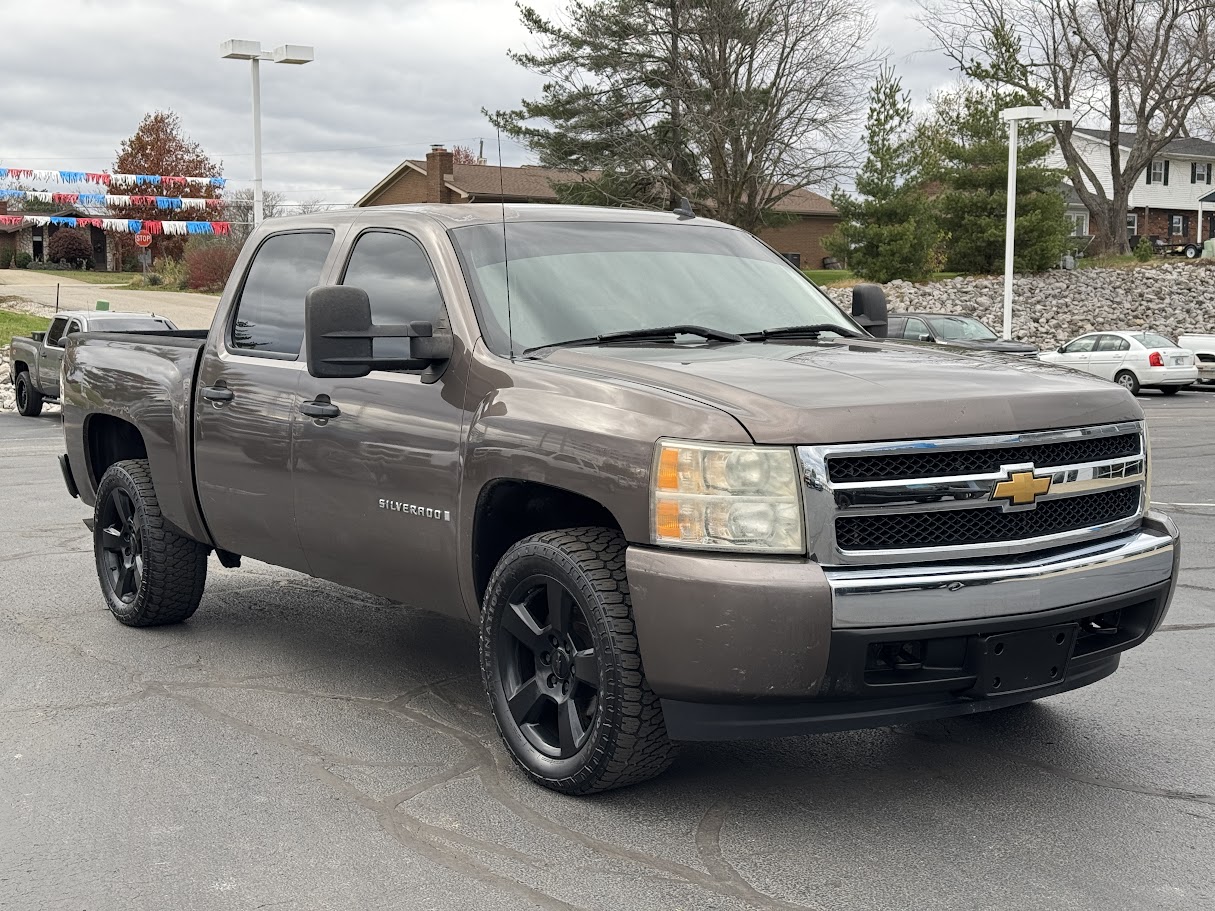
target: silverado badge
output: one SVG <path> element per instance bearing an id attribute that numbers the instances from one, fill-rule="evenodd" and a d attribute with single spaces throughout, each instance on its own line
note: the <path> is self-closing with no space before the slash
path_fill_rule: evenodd
<path id="1" fill-rule="evenodd" d="M 992 500 L 1006 500 L 1011 506 L 1024 506 L 1034 504 L 1037 498 L 1049 492 L 1052 484 L 1052 477 L 1036 477 L 1032 469 L 1010 472 L 1009 477 L 996 485 L 991 496 Z"/>

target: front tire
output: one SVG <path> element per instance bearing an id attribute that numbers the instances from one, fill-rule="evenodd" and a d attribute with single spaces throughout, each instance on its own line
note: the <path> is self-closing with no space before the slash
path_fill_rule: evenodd
<path id="1" fill-rule="evenodd" d="M 128 626 L 141 627 L 178 623 L 193 615 L 201 600 L 207 573 L 208 547 L 174 531 L 161 514 L 146 459 L 116 462 L 104 474 L 98 488 L 94 517 L 94 543 L 96 570 L 107 605 L 118 621 Z"/>
<path id="2" fill-rule="evenodd" d="M 659 700 L 647 684 L 642 668 L 624 565 L 626 543 L 616 530 L 601 528 L 575 528 L 533 535 L 512 546 L 499 562 L 487 586 L 481 620 L 480 653 L 483 681 L 500 736 L 513 759 L 533 781 L 558 792 L 581 795 L 638 783 L 661 774 L 674 759 L 674 747 L 668 738 Z"/>
<path id="3" fill-rule="evenodd" d="M 1201 252 L 1199 247 L 1192 245 L 1187 245 L 1184 250 L 1184 256 L 1188 259 L 1194 259 L 1198 258 Z"/>
<path id="4" fill-rule="evenodd" d="M 1115 382 L 1127 389 L 1132 395 L 1138 395 L 1140 389 L 1140 385 L 1138 380 L 1134 373 L 1125 370 L 1119 372 L 1115 378 Z"/>
<path id="5" fill-rule="evenodd" d="M 1181 391 L 1181 386 L 1164 386 L 1159 389 L 1163 395 L 1170 396 L 1175 395 Z"/>
<path id="6" fill-rule="evenodd" d="M 15 389 L 18 412 L 23 416 L 36 417 L 40 415 L 43 407 L 43 395 L 34 387 L 29 375 L 28 371 L 22 370 L 17 376 Z"/>

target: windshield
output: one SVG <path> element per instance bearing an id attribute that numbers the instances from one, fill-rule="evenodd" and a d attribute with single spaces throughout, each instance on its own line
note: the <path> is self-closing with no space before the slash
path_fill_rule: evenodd
<path id="1" fill-rule="evenodd" d="M 1178 346 L 1174 342 L 1167 338 L 1157 334 L 1148 332 L 1132 334 L 1130 337 L 1147 347 L 1152 348 L 1164 347 L 1169 348 Z"/>
<path id="2" fill-rule="evenodd" d="M 999 337 L 982 323 L 972 318 L 947 316 L 949 317 L 930 317 L 926 318 L 937 338 L 945 340 L 964 340 L 987 341 L 995 340 Z"/>
<path id="3" fill-rule="evenodd" d="M 113 319 L 96 320 L 93 324 L 94 331 L 105 332 L 124 332 L 163 331 L 169 329 L 165 322 L 157 319 L 139 318 L 117 318 Z"/>
<path id="4" fill-rule="evenodd" d="M 735 230 L 686 224 L 563 221 L 510 223 L 506 227 L 506 247 L 509 254 L 510 321 L 515 352 L 616 332 L 686 324 L 739 334 L 780 327 L 829 323 L 860 334 L 860 330 L 827 297 L 784 260 L 750 235 Z M 451 231 L 473 289 L 487 342 L 498 355 L 508 353 L 506 271 L 503 261 L 503 225 L 492 224 L 456 228 Z"/>

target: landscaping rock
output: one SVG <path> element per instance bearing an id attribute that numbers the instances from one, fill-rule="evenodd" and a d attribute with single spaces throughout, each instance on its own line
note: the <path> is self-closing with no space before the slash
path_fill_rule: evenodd
<path id="1" fill-rule="evenodd" d="M 1148 329 L 1175 339 L 1178 335 L 1215 333 L 1215 264 L 1175 262 L 1136 268 L 1099 268 L 1014 276 L 1012 337 L 1051 349 L 1085 332 L 1097 330 Z M 975 317 L 1000 333 L 1003 321 L 1003 281 L 1002 277 L 960 278 L 921 284 L 897 281 L 884 285 L 891 310 L 949 313 Z M 825 289 L 840 308 L 851 312 L 851 288 Z"/>

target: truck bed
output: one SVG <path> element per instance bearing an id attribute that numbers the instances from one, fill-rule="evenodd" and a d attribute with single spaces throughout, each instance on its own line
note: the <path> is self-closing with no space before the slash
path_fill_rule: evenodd
<path id="1" fill-rule="evenodd" d="M 207 335 L 207 330 L 169 330 L 153 332 L 88 332 L 71 335 L 64 355 L 61 398 L 68 455 L 84 502 L 93 506 L 99 477 L 94 477 L 90 430 L 108 421 L 133 425 L 142 437 L 163 516 L 195 540 L 210 540 L 198 508 L 193 482 L 192 450 L 194 381 Z"/>

